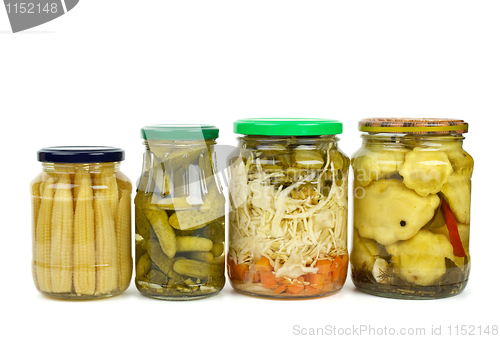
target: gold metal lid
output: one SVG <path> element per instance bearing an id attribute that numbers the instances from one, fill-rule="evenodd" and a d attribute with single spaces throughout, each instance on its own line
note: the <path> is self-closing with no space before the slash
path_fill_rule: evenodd
<path id="1" fill-rule="evenodd" d="M 460 134 L 468 132 L 468 123 L 464 122 L 464 120 L 454 119 L 428 118 L 371 118 L 361 120 L 358 125 L 359 130 L 364 132 L 379 133 L 397 133 L 420 134 Z"/>

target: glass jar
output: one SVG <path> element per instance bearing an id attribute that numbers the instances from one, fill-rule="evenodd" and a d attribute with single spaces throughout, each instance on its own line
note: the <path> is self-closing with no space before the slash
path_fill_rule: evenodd
<path id="1" fill-rule="evenodd" d="M 33 274 L 35 285 L 40 292 L 51 297 L 67 299 L 95 299 L 116 295 L 127 289 L 130 283 L 132 271 L 131 238 L 131 182 L 119 169 L 120 163 L 124 158 L 124 151 L 118 148 L 106 147 L 51 147 L 38 150 L 38 161 L 42 162 L 43 171 L 31 182 L 33 239 Z"/>
<path id="2" fill-rule="evenodd" d="M 348 262 L 347 239 L 347 198 L 349 159 L 339 149 L 337 135 L 342 133 L 342 124 L 336 120 L 316 119 L 245 119 L 234 122 L 234 133 L 245 135 L 239 138 L 239 154 L 230 159 L 230 195 L 228 273 L 232 287 L 237 291 L 247 295 L 289 299 L 317 297 L 331 294 L 341 289 L 346 279 Z"/>
<path id="3" fill-rule="evenodd" d="M 136 286 L 143 295 L 154 298 L 166 300 L 189 300 L 203 298 L 217 294 L 225 284 L 224 269 L 225 265 L 225 200 L 217 173 L 214 149 L 219 130 L 212 125 L 153 125 L 142 128 L 141 132 L 146 147 L 142 171 L 135 200 L 136 240 Z"/>
<path id="4" fill-rule="evenodd" d="M 469 242 L 471 187 L 471 178 L 473 167 L 473 159 L 462 147 L 463 135 L 469 128 L 463 120 L 394 118 L 390 119 L 367 119 L 360 121 L 359 128 L 362 133 L 362 146 L 352 157 L 354 180 L 353 240 L 351 256 L 352 279 L 357 288 L 367 293 L 385 297 L 408 299 L 432 299 L 452 296 L 461 292 L 467 284 L 470 266 Z"/>

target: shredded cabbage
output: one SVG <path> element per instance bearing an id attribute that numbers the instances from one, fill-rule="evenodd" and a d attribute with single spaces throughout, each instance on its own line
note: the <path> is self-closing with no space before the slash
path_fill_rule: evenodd
<path id="1" fill-rule="evenodd" d="M 323 168 L 299 174 L 293 183 L 287 187 L 274 185 L 271 181 L 285 175 L 283 172 L 266 172 L 253 152 L 249 159 L 239 158 L 230 165 L 230 178 L 231 210 L 229 214 L 230 229 L 229 240 L 229 259 L 237 263 L 251 264 L 263 256 L 269 258 L 277 277 L 285 277 L 293 279 L 307 273 L 316 273 L 318 269 L 314 265 L 317 260 L 347 254 L 347 168 L 342 169 L 334 168 L 334 163 L 330 157 L 331 143 L 327 151 L 327 160 Z M 343 179 L 339 187 L 334 181 L 328 188 L 326 195 L 321 194 L 325 187 L 321 179 L 327 171 L 342 171 Z M 293 196 L 293 192 L 301 189 L 307 193 L 301 197 Z M 250 164 L 257 166 L 249 174 Z"/>

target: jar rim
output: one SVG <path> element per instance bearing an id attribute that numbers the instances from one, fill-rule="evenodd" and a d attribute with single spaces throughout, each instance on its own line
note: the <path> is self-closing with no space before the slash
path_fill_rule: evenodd
<path id="1" fill-rule="evenodd" d="M 358 122 L 358 129 L 363 132 L 378 133 L 391 133 L 414 134 L 462 134 L 468 132 L 468 123 L 460 119 L 438 118 L 366 118 Z"/>

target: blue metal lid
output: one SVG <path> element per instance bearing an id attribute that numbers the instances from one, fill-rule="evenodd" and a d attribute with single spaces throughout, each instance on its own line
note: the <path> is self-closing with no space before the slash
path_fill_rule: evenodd
<path id="1" fill-rule="evenodd" d="M 65 163 L 92 163 L 115 162 L 123 161 L 125 157 L 125 151 L 119 148 L 104 146 L 57 146 L 55 147 L 49 147 L 40 149 L 37 153 L 38 157 L 38 161 L 42 162 Z"/>

